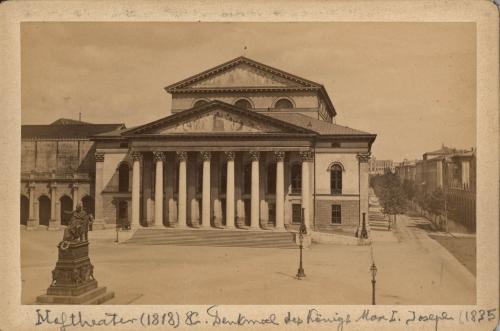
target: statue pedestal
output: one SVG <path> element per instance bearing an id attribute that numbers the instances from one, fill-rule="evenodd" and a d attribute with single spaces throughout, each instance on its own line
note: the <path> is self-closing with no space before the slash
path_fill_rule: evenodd
<path id="1" fill-rule="evenodd" d="M 80 242 L 70 242 L 67 249 L 62 249 L 60 244 L 58 248 L 59 252 L 58 260 L 55 268 L 52 272 L 53 281 L 47 290 L 47 295 L 42 295 L 37 297 L 37 304 L 100 304 L 114 297 L 114 292 L 106 292 L 106 287 L 98 287 L 98 284 L 93 275 L 93 266 L 90 261 L 89 256 L 89 244 L 87 240 Z"/>

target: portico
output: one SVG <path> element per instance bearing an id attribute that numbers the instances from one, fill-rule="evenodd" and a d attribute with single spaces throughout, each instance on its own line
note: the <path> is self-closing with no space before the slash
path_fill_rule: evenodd
<path id="1" fill-rule="evenodd" d="M 202 227 L 206 228 L 215 227 L 233 228 L 268 229 L 285 230 L 285 196 L 292 194 L 289 188 L 285 188 L 285 166 L 289 167 L 287 154 L 294 155 L 293 160 L 299 157 L 302 167 L 302 183 L 301 192 L 294 192 L 294 202 L 311 201 L 309 174 L 310 152 L 262 150 L 244 151 L 197 151 L 171 150 L 166 149 L 152 151 L 133 151 L 134 169 L 132 176 L 132 219 L 132 227 L 147 226 Z M 140 197 L 149 189 L 142 186 L 144 177 L 149 175 L 144 172 L 144 162 L 154 162 L 154 209 L 153 224 L 148 224 L 142 220 L 148 219 L 142 202 L 148 200 Z M 275 168 L 275 179 L 271 179 L 265 171 L 271 166 Z M 235 164 L 238 169 L 250 168 L 250 176 L 244 171 L 235 174 Z M 237 214 L 236 207 L 238 203 L 243 205 L 244 210 Z M 306 203 L 304 215 L 309 215 L 309 207 Z M 217 168 L 215 172 L 211 172 L 213 162 Z M 166 169 L 175 169 L 173 173 L 165 173 Z M 171 212 L 177 215 L 176 219 L 168 216 Z M 274 182 L 275 187 L 271 188 L 266 186 Z M 167 204 L 171 198 L 175 204 Z M 201 193 L 195 189 L 201 186 Z M 167 192 L 175 192 L 170 197 Z M 177 213 L 169 208 L 177 209 Z M 244 188 L 250 187 L 250 192 Z M 251 183 L 246 182 L 249 178 Z"/>

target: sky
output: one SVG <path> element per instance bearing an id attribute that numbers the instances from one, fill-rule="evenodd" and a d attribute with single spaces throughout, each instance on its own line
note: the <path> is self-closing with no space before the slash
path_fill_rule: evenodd
<path id="1" fill-rule="evenodd" d="M 170 114 L 171 99 L 164 87 L 241 55 L 324 85 L 337 111 L 336 123 L 377 134 L 372 151 L 374 158 L 400 160 L 421 158 L 424 152 L 439 149 L 442 144 L 452 147 L 470 149 L 476 145 L 476 80 L 475 25 L 471 23 L 235 23 L 51 23 L 21 23 L 21 112 L 22 124 L 48 124 L 59 118 L 78 119 L 80 111 L 83 121 L 95 123 L 124 123 L 129 127 L 150 122 Z"/>

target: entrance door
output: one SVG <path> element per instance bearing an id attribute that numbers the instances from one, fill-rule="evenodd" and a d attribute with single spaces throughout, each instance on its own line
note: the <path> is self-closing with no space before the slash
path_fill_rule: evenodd
<path id="1" fill-rule="evenodd" d="M 50 219 L 51 215 L 51 202 L 49 198 L 45 196 L 41 196 L 39 199 L 39 224 L 42 225 L 49 226 Z"/>
<path id="2" fill-rule="evenodd" d="M 226 223 L 226 199 L 221 199 L 221 211 L 222 215 L 221 216 L 222 223 L 225 227 Z"/>
<path id="3" fill-rule="evenodd" d="M 245 224 L 246 226 L 250 226 L 251 224 L 251 201 L 250 199 L 246 199 L 244 200 L 245 218 Z"/>
<path id="4" fill-rule="evenodd" d="M 20 208 L 20 222 L 22 225 L 26 225 L 28 220 L 29 214 L 29 199 L 25 196 L 21 195 Z"/>
<path id="5" fill-rule="evenodd" d="M 121 199 L 118 203 L 118 211 L 117 226 L 118 226 L 124 229 L 128 229 L 129 227 L 128 212 L 128 205 L 127 201 Z"/>
<path id="6" fill-rule="evenodd" d="M 87 195 L 82 198 L 82 205 L 84 209 L 86 212 L 92 214 L 94 217 L 94 200 L 91 196 Z"/>

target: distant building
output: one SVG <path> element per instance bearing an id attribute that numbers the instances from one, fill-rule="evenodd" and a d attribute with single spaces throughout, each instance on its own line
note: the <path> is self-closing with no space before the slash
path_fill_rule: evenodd
<path id="1" fill-rule="evenodd" d="M 414 182 L 416 181 L 416 170 L 417 160 L 406 160 L 405 158 L 405 160 L 399 163 L 395 166 L 395 174 L 399 177 L 401 181 L 404 181 L 405 179 L 410 180 Z"/>
<path id="2" fill-rule="evenodd" d="M 392 172 L 392 174 L 395 170 L 395 166 L 393 160 L 379 160 L 374 157 L 370 159 L 369 164 L 369 174 L 372 175 L 382 175 L 387 172 Z"/>
<path id="3" fill-rule="evenodd" d="M 474 149 L 468 150 L 451 148 L 443 145 L 440 149 L 431 152 L 427 152 L 423 154 L 422 160 L 411 161 L 405 160 L 397 165 L 395 171 L 401 181 L 408 180 L 414 182 L 418 191 L 425 193 L 430 193 L 438 189 L 443 191 L 446 197 L 448 217 L 453 220 L 465 226 L 470 230 L 475 230 L 476 222 L 475 212 L 476 204 L 476 152 Z"/>
<path id="4" fill-rule="evenodd" d="M 53 227 L 67 224 L 68 214 L 63 212 L 72 210 L 80 201 L 89 213 L 94 213 L 95 144 L 88 138 L 94 135 L 126 127 L 122 124 L 94 124 L 66 119 L 60 119 L 48 125 L 21 125 L 21 224 L 32 228 L 40 226 Z"/>

